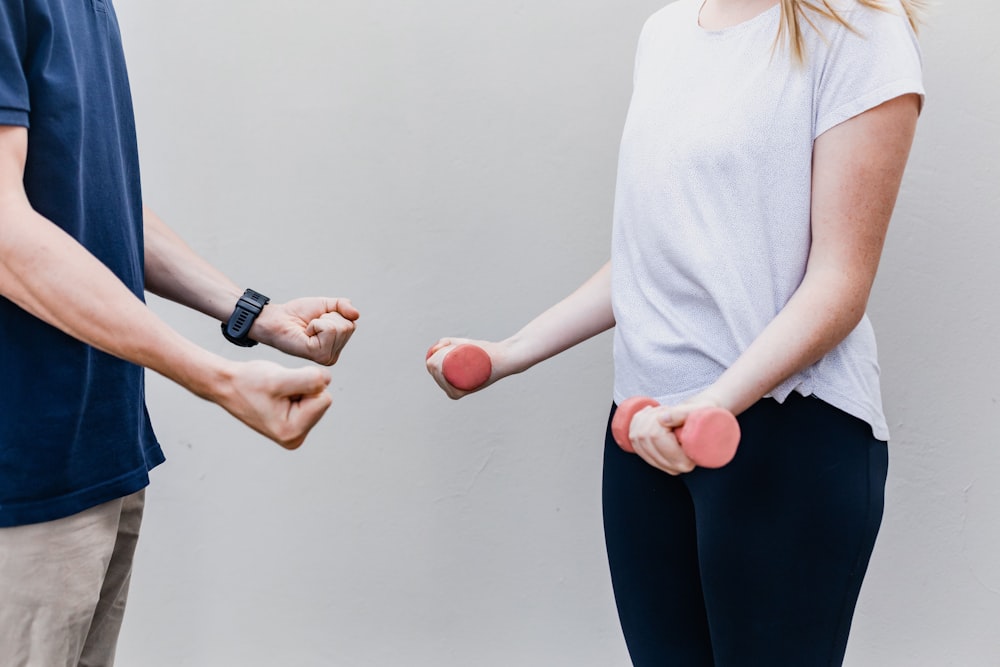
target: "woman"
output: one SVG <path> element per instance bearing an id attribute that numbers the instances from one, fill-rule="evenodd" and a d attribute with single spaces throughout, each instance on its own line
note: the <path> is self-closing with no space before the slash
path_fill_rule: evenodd
<path id="1" fill-rule="evenodd" d="M 615 596 L 627 645 L 635 665 L 805 666 L 841 664 L 856 601 L 881 520 L 887 465 L 887 426 L 882 412 L 874 337 L 865 310 L 923 100 L 914 0 L 818 0 L 679 0 L 653 15 L 642 31 L 636 61 L 634 90 L 619 158 L 611 261 L 578 290 L 501 343 L 474 341 L 488 352 L 494 365 L 489 383 L 518 372 L 614 326 L 615 403 L 637 394 L 655 397 L 663 406 L 639 412 L 628 435 L 638 456 L 626 454 L 606 435 L 603 487 L 606 541 Z M 734 461 L 720 470 L 696 469 L 672 435 L 693 409 L 718 405 L 738 415 L 743 437 Z M 464 396 L 443 379 L 441 361 L 463 339 L 447 338 L 438 342 L 427 367 L 451 398 Z"/>

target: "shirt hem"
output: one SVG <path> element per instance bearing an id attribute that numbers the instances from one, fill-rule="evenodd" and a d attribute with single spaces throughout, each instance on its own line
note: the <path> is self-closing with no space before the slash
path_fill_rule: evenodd
<path id="1" fill-rule="evenodd" d="M 148 472 L 165 460 L 161 450 L 146 451 L 148 463 L 140 468 L 102 484 L 54 498 L 23 503 L 0 504 L 0 528 L 40 523 L 64 518 L 112 500 L 132 494 L 148 486 L 149 482 Z"/>
<path id="2" fill-rule="evenodd" d="M 821 388 L 817 391 L 813 388 L 808 388 L 802 382 L 791 387 L 788 391 L 780 392 L 776 390 L 767 394 L 762 398 L 772 398 L 780 404 L 793 392 L 803 396 L 813 396 L 848 414 L 861 420 L 868 424 L 874 437 L 879 440 L 888 442 L 890 434 L 882 412 L 869 405 L 860 403 L 837 392 Z M 664 405 L 678 404 L 708 388 L 709 384 L 703 387 L 677 394 L 653 397 L 658 402 Z M 616 390 L 613 394 L 613 401 L 617 406 L 629 397 L 621 397 Z"/>

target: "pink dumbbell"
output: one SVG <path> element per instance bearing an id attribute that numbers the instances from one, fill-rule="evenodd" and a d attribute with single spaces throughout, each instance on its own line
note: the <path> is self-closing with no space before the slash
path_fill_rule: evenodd
<path id="1" fill-rule="evenodd" d="M 481 348 L 472 344 L 459 344 L 447 353 L 442 363 L 442 373 L 449 384 L 462 391 L 472 391 L 479 388 L 488 381 L 492 371 L 492 365 L 489 355 Z M 438 350 L 437 346 L 431 346 L 426 355 L 428 359 Z"/>
<path id="2" fill-rule="evenodd" d="M 729 463 L 735 455 L 740 439 L 740 430 L 737 420 L 730 411 L 720 408 L 703 408 L 694 411 L 688 416 L 684 424 L 673 431 L 687 456 L 698 466 L 708 468 L 720 468 Z M 618 408 L 612 420 L 611 431 L 616 442 L 625 452 L 634 453 L 629 437 L 630 424 L 635 414 L 647 407 L 656 407 L 660 404 L 651 398 L 643 397 L 633 397 L 624 401 Z"/>

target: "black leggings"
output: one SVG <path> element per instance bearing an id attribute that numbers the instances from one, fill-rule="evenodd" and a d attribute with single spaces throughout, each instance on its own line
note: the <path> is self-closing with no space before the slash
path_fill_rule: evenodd
<path id="1" fill-rule="evenodd" d="M 842 664 L 853 613 L 881 520 L 888 460 L 886 443 L 873 438 L 869 425 L 819 400 L 792 394 L 784 404 L 765 398 L 740 416 L 742 438 L 735 460 L 720 470 L 699 469 L 674 478 L 621 451 L 607 432 L 605 449 L 603 495 L 606 543 L 616 602 L 627 646 L 635 667 L 825 667 Z"/>

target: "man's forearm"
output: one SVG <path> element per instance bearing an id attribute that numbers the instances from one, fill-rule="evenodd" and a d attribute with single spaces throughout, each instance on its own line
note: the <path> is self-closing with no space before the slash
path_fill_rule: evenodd
<path id="1" fill-rule="evenodd" d="M 105 266 L 69 235 L 33 210 L 26 200 L 8 197 L 0 201 L 0 218 L 4 232 L 0 240 L 0 293 L 23 309 L 71 336 L 107 353 L 154 370 L 175 381 L 200 396 L 214 400 L 228 373 L 229 362 L 196 346 L 169 327 L 153 313 Z"/>
<path id="2" fill-rule="evenodd" d="M 145 287 L 148 291 L 201 312 L 223 322 L 228 320 L 244 290 L 195 252 L 150 209 L 144 208 Z M 360 315 L 347 298 L 303 297 L 285 302 L 272 302 L 258 314 L 248 333 L 248 337 L 292 355 L 326 365 L 334 364 L 355 329 L 354 322 Z"/>
<path id="3" fill-rule="evenodd" d="M 236 303 L 243 291 L 230 279 L 195 252 L 148 207 L 143 208 L 145 267 L 145 285 L 147 290 L 159 296 L 194 309 L 218 320 L 225 321 L 231 314 Z"/>

